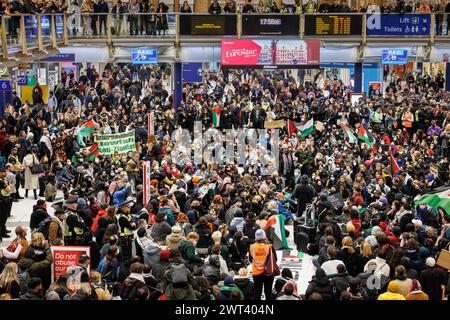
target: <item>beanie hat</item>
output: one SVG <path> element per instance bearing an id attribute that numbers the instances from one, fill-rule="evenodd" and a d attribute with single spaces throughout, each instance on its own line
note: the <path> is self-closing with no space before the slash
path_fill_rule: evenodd
<path id="1" fill-rule="evenodd" d="M 168 261 L 170 257 L 170 253 L 169 250 L 165 249 L 160 251 L 160 261 Z"/>
<path id="2" fill-rule="evenodd" d="M 255 240 L 260 241 L 266 239 L 266 234 L 264 230 L 260 229 L 258 229 L 255 233 Z"/>
<path id="3" fill-rule="evenodd" d="M 426 265 L 429 267 L 434 267 L 436 263 L 436 260 L 434 258 L 430 257 L 429 256 L 426 260 Z"/>
<path id="4" fill-rule="evenodd" d="M 200 179 L 199 177 L 195 176 L 192 178 L 192 182 L 194 183 L 198 183 Z"/>
<path id="5" fill-rule="evenodd" d="M 394 293 L 399 293 L 399 291 L 400 289 L 398 284 L 397 281 L 390 281 L 388 287 L 388 291 Z"/>
<path id="6" fill-rule="evenodd" d="M 272 200 L 268 203 L 267 209 L 268 207 L 268 210 L 272 211 L 276 211 L 278 208 L 278 203 L 277 205 L 276 201 Z"/>
<path id="7" fill-rule="evenodd" d="M 234 282 L 234 281 L 233 277 L 229 276 L 228 276 L 226 277 L 225 277 L 224 281 L 224 285 L 227 286 L 229 286 L 233 284 Z"/>
<path id="8" fill-rule="evenodd" d="M 411 222 L 416 226 L 418 227 L 422 227 L 423 225 L 422 221 L 418 219 L 413 219 Z"/>
<path id="9" fill-rule="evenodd" d="M 176 225 L 172 227 L 172 233 L 175 234 L 181 234 L 182 232 L 182 231 L 181 227 L 180 227 Z"/>

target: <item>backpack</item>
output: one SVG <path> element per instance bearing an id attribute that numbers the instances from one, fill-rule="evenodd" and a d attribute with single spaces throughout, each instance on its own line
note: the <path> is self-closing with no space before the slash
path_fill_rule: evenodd
<path id="1" fill-rule="evenodd" d="M 183 286 L 187 284 L 188 282 L 188 278 L 187 267 L 183 264 L 179 263 L 181 264 L 172 264 L 170 268 L 171 276 L 171 280 L 172 284 L 174 287 L 179 286 Z"/>
<path id="2" fill-rule="evenodd" d="M 42 233 L 44 235 L 45 239 L 48 239 L 49 229 L 50 224 L 52 220 L 52 217 L 49 217 L 44 220 L 40 222 L 36 230 L 36 232 Z"/>

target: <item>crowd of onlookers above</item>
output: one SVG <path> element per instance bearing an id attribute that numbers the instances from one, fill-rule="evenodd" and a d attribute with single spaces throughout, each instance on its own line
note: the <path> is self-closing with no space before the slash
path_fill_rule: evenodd
<path id="1" fill-rule="evenodd" d="M 361 0 L 357 5 L 352 5 L 346 0 L 330 0 L 319 4 L 313 0 L 296 0 L 286 4 L 283 0 L 280 4 L 272 0 L 245 0 L 241 1 L 229 0 L 213 0 L 208 9 L 209 14 L 225 14 L 241 12 L 246 14 L 255 13 L 316 13 L 357 12 L 380 13 L 417 13 L 450 12 L 450 2 L 445 0 L 399 0 L 383 1 L 379 4 L 372 0 Z M 43 14 L 48 13 L 89 14 L 104 14 L 108 13 L 119 14 L 162 13 L 172 12 L 193 13 L 195 9 L 186 1 L 180 3 L 178 11 L 175 7 L 170 8 L 162 1 L 156 6 L 149 0 L 131 0 L 127 1 L 115 0 L 110 1 L 100 0 L 0 0 L 0 15 L 4 15 L 24 13 L 32 14 L 39 13 Z"/>

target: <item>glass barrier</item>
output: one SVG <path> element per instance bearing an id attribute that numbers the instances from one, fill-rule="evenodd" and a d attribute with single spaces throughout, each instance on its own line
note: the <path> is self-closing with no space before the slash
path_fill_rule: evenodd
<path id="1" fill-rule="evenodd" d="M 69 16 L 67 22 L 68 34 L 70 38 L 97 37 L 107 37 L 107 29 L 109 24 L 112 37 L 144 36 L 159 37 L 175 37 L 176 31 L 176 13 L 171 13 L 161 14 L 157 13 L 151 14 L 144 13 L 140 14 L 99 14 L 95 15 L 91 14 L 82 14 L 76 13 Z M 108 22 L 108 15 L 110 20 Z"/>
<path id="2" fill-rule="evenodd" d="M 29 47 L 37 45 L 38 41 L 38 37 L 37 32 L 38 34 L 37 27 L 37 16 L 35 15 L 24 15 L 23 18 L 24 18 L 25 30 L 25 37 L 27 44 L 28 48 Z"/>
<path id="3" fill-rule="evenodd" d="M 19 41 L 20 27 L 20 16 L 4 16 L 3 19 L 4 23 L 3 27 L 5 31 L 6 38 L 6 42 L 8 47 L 8 51 L 11 52 L 16 52 L 21 50 L 21 45 Z"/>

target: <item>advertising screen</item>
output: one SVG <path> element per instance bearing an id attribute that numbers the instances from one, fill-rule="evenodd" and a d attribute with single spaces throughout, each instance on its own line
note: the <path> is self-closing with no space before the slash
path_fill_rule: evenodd
<path id="1" fill-rule="evenodd" d="M 271 67 L 275 66 L 296 68 L 313 67 L 317 67 L 320 63 L 320 40 L 308 40 L 304 41 L 300 40 L 222 40 L 222 66 L 250 66 Z"/>
<path id="2" fill-rule="evenodd" d="M 383 50 L 382 53 L 382 63 L 385 64 L 406 64 L 407 62 L 408 50 L 403 50 L 391 49 L 389 50 Z"/>
<path id="3" fill-rule="evenodd" d="M 180 15 L 180 35 L 191 35 L 195 36 L 204 35 L 236 35 L 237 32 L 236 27 L 236 16 L 232 15 L 227 16 L 221 15 Z"/>
<path id="4" fill-rule="evenodd" d="M 157 62 L 157 55 L 158 51 L 155 49 L 147 49 L 145 50 L 132 50 L 132 63 L 135 64 L 156 64 Z"/>

